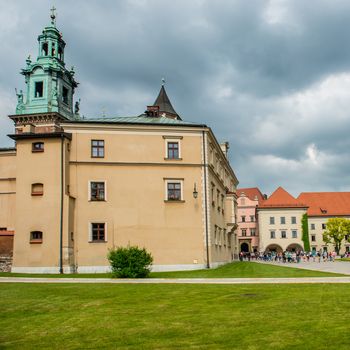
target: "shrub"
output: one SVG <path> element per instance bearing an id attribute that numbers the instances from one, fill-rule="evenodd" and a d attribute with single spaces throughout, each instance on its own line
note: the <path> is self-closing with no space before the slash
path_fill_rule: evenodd
<path id="1" fill-rule="evenodd" d="M 308 232 L 308 218 L 307 214 L 303 214 L 301 222 L 302 222 L 302 238 L 304 245 L 304 251 L 310 251 L 309 230 Z"/>
<path id="2" fill-rule="evenodd" d="M 152 255 L 144 248 L 142 249 L 136 246 L 130 246 L 126 247 L 118 247 L 109 251 L 108 255 L 108 259 L 112 268 L 112 272 L 115 277 L 122 278 L 143 278 L 148 276 L 150 272 L 150 268 L 153 261 Z"/>

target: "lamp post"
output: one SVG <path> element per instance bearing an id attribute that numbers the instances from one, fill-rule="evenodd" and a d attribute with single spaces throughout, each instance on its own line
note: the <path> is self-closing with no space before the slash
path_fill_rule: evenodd
<path id="1" fill-rule="evenodd" d="M 196 183 L 194 183 L 193 196 L 195 199 L 198 197 L 198 192 L 196 188 Z"/>

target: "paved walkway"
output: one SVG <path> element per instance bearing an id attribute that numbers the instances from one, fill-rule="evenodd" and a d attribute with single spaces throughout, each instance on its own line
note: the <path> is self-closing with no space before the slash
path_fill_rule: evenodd
<path id="1" fill-rule="evenodd" d="M 337 283 L 350 283 L 350 277 L 312 277 L 290 278 L 189 278 L 167 279 L 156 278 L 146 279 L 118 279 L 96 278 L 39 278 L 17 277 L 0 277 L 0 283 L 73 283 L 78 284 L 82 283 L 99 284 L 105 283 L 112 284 L 227 284 L 292 284 Z"/>
<path id="2" fill-rule="evenodd" d="M 282 266 L 297 268 L 318 271 L 336 273 L 350 275 L 350 262 L 341 261 L 329 262 L 320 262 L 314 261 L 295 263 L 270 262 L 257 261 L 260 263 Z"/>

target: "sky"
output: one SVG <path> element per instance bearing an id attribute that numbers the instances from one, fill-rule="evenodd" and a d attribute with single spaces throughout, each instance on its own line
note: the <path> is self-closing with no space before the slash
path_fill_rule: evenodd
<path id="1" fill-rule="evenodd" d="M 186 0 L 74 0 L 57 0 L 53 2 L 41 0 L 0 0 L 0 147 L 12 146 L 11 140 L 5 135 L 13 132 L 13 126 L 7 115 L 14 114 L 16 105 L 15 88 L 24 89 L 24 78 L 19 73 L 28 55 L 37 58 L 37 37 L 48 23 L 51 5 L 57 7 L 57 26 L 66 42 L 65 59 L 68 68 L 74 65 L 79 86 L 75 94 L 76 99 L 81 98 L 81 113 L 87 118 L 105 115 L 110 117 L 139 115 L 154 101 L 159 91 L 162 77 L 166 79 L 166 89 L 174 107 L 183 120 L 204 123 L 212 128 L 219 142 L 226 141 L 230 143 L 229 160 L 242 187 L 259 187 L 263 193 L 270 194 L 280 185 L 295 196 L 306 191 L 350 191 L 350 1 L 346 0 Z"/>

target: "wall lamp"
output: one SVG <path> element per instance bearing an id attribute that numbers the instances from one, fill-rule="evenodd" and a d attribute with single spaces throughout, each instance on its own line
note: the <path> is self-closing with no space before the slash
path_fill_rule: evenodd
<path id="1" fill-rule="evenodd" d="M 193 196 L 195 199 L 198 197 L 198 192 L 196 188 L 196 183 L 194 183 Z"/>

